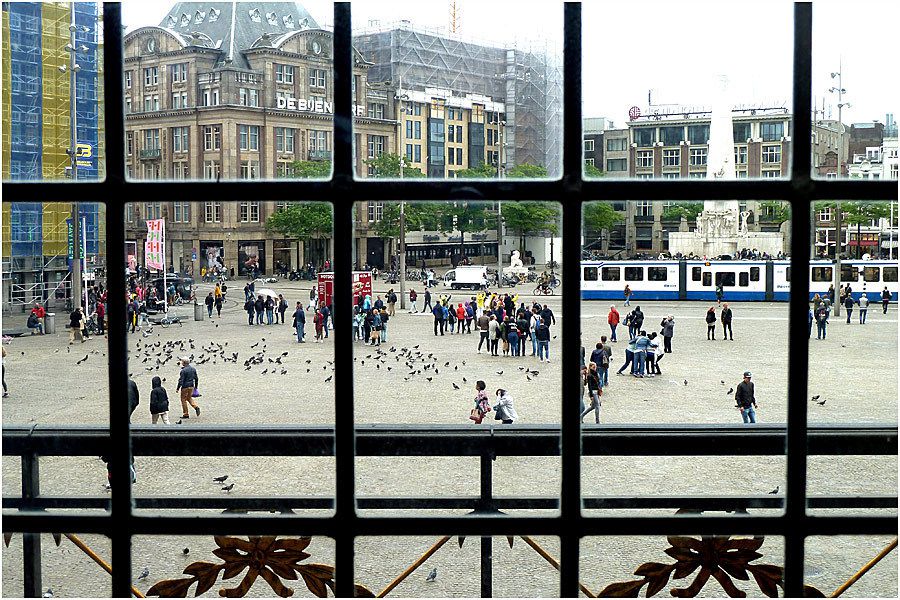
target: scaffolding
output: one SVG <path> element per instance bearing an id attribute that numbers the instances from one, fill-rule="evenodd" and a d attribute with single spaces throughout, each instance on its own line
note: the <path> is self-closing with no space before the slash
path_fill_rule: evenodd
<path id="1" fill-rule="evenodd" d="M 560 173 L 562 117 L 562 66 L 559 60 L 560 52 L 549 39 L 531 43 L 525 48 L 502 48 L 457 36 L 449 37 L 439 31 L 413 26 L 407 21 L 362 31 L 354 36 L 354 44 L 366 60 L 374 64 L 367 75 L 372 82 L 389 82 L 396 87 L 402 77 L 404 88 L 431 87 L 450 90 L 453 95 L 480 94 L 502 103 L 506 106 L 505 157 L 508 166 L 527 163 L 545 166 L 552 177 Z"/>

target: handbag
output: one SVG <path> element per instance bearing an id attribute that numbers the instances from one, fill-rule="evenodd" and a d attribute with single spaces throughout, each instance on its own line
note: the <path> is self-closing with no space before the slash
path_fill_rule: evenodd
<path id="1" fill-rule="evenodd" d="M 198 387 L 195 386 L 192 393 L 192 397 L 197 398 L 195 397 L 200 397 L 201 395 L 199 392 L 199 391 Z"/>
<path id="2" fill-rule="evenodd" d="M 480 424 L 483 419 L 483 414 L 477 409 L 473 408 L 470 412 L 469 419 L 473 420 L 476 424 Z"/>

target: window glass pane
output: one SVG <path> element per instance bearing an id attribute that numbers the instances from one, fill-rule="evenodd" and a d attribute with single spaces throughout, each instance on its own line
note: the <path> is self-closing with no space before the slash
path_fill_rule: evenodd
<path id="1" fill-rule="evenodd" d="M 720 285 L 727 287 L 735 285 L 735 273 L 730 271 L 726 272 L 722 271 L 718 271 L 715 276 L 717 286 Z"/>
<path id="2" fill-rule="evenodd" d="M 896 283 L 898 280 L 898 267 L 884 267 L 883 272 L 884 282 L 892 282 Z"/>
<path id="3" fill-rule="evenodd" d="M 700 281 L 701 277 L 701 267 L 692 267 L 692 280 L 695 281 Z"/>
<path id="4" fill-rule="evenodd" d="M 833 278 L 832 271 L 833 273 L 833 267 L 811 267 L 812 281 L 815 282 L 831 282 Z"/>
<path id="5" fill-rule="evenodd" d="M 849 265 L 844 264 L 841 268 L 841 282 L 857 282 L 859 277 L 859 273 L 856 266 Z"/>
<path id="6" fill-rule="evenodd" d="M 880 273 L 880 267 L 864 267 L 864 280 L 869 283 L 874 282 L 881 282 Z"/>
<path id="7" fill-rule="evenodd" d="M 792 68 L 788 62 L 766 69 L 763 83 L 756 75 L 760 68 L 752 53 L 734 52 L 734 39 L 752 37 L 762 30 L 773 32 L 777 41 L 766 50 L 780 56 L 791 56 L 793 38 L 791 5 L 773 7 L 774 12 L 737 18 L 730 6 L 722 4 L 703 10 L 705 16 L 730 27 L 705 29 L 706 60 L 694 66 L 689 74 L 672 72 L 669 62 L 658 58 L 672 53 L 672 42 L 664 36 L 645 36 L 637 47 L 628 27 L 608 30 L 602 24 L 628 22 L 633 16 L 628 4 L 583 3 L 583 94 L 586 131 L 602 122 L 604 136 L 626 137 L 628 151 L 607 152 L 604 161 L 624 159 L 628 162 L 615 176 L 640 177 L 652 170 L 654 178 L 666 176 L 653 162 L 659 162 L 657 145 L 683 150 L 681 164 L 689 163 L 681 177 L 759 178 L 767 176 L 761 165 L 772 165 L 780 178 L 782 165 L 786 166 L 791 146 Z M 653 30 L 690 31 L 696 26 L 697 14 L 681 5 L 655 3 L 646 26 Z M 631 60 L 610 63 L 609 48 L 629 48 Z M 763 161 L 763 143 L 777 147 L 778 153 L 770 152 Z M 596 73 L 604 72 L 604 80 L 617 82 L 615 86 L 601 85 Z M 815 87 L 817 98 L 827 86 Z M 736 158 L 735 144 L 744 146 Z"/>
<path id="8" fill-rule="evenodd" d="M 132 107 L 125 116 L 126 134 L 137 132 L 135 152 L 125 157 L 127 170 L 134 179 L 158 178 L 235 180 L 245 178 L 328 178 L 331 172 L 334 102 L 332 79 L 333 33 L 322 24 L 333 21 L 333 5 L 317 4 L 305 7 L 289 3 L 254 18 L 262 9 L 241 1 L 235 11 L 201 7 L 191 15 L 174 3 L 162 12 L 143 10 L 140 3 L 123 3 L 125 70 L 138 72 L 123 89 L 125 102 Z M 180 153 L 167 138 L 158 146 L 145 145 L 141 130 L 159 127 L 167 137 L 174 128 L 183 130 L 184 148 Z M 396 125 L 375 118 L 371 134 L 392 135 Z M 272 40 L 270 52 L 257 51 L 262 39 Z M 302 28 L 321 32 L 314 36 L 292 35 Z M 175 159 L 187 161 L 191 169 L 177 168 Z M 353 103 L 365 115 L 366 99 Z M 204 49 L 199 55 L 188 50 L 197 47 Z M 288 141 L 284 130 L 296 132 Z M 366 69 L 359 66 L 355 72 L 361 76 Z M 245 164 L 248 160 L 256 163 L 256 169 Z M 367 84 L 358 91 L 364 97 Z"/>
<path id="9" fill-rule="evenodd" d="M 367 101 L 384 103 L 387 122 L 380 123 L 364 110 L 354 121 L 356 132 L 364 136 L 376 133 L 387 136 L 384 154 L 376 160 L 364 155 L 355 164 L 357 177 L 408 178 L 558 178 L 561 172 L 562 90 L 562 3 L 554 2 L 543 7 L 540 20 L 511 18 L 521 6 L 510 0 L 464 9 L 461 4 L 453 5 L 468 14 L 463 38 L 460 12 L 450 30 L 437 31 L 432 25 L 447 23 L 447 7 L 429 6 L 412 13 L 404 4 L 356 2 L 353 6 L 354 47 L 371 66 L 357 67 L 366 82 Z M 421 160 L 412 160 L 400 170 L 399 158 L 406 143 L 424 139 Z M 604 163 L 598 159 L 590 172 L 595 176 L 602 172 Z M 415 123 L 414 135 L 410 138 L 407 122 Z"/>
<path id="10" fill-rule="evenodd" d="M 760 280 L 760 268 L 758 267 L 752 267 L 750 268 L 749 277 L 750 281 L 754 281 L 755 282 Z"/>
<path id="11" fill-rule="evenodd" d="M 625 281 L 642 281 L 644 278 L 643 271 L 643 267 L 625 267 Z"/>
<path id="12" fill-rule="evenodd" d="M 4 180 L 58 180 L 97 181 L 105 177 L 102 81 L 103 77 L 101 2 L 56 3 L 17 2 L 3 4 L 3 56 L 2 107 L 4 126 L 0 175 Z M 74 19 L 76 29 L 70 34 L 69 26 Z M 71 100 L 74 92 L 74 113 Z"/>
<path id="13" fill-rule="evenodd" d="M 596 281 L 598 276 L 598 269 L 595 267 L 585 267 L 583 270 L 583 277 L 585 281 Z"/>
<path id="14" fill-rule="evenodd" d="M 707 271 L 702 273 L 702 285 L 708 287 L 712 285 L 712 273 Z"/>
<path id="15" fill-rule="evenodd" d="M 742 287 L 748 287 L 749 285 L 749 273 L 745 272 L 740 272 L 739 275 L 739 286 Z"/>
<path id="16" fill-rule="evenodd" d="M 665 267 L 648 267 L 648 281 L 666 281 L 668 276 L 668 269 Z"/>
<path id="17" fill-rule="evenodd" d="M 602 277 L 604 281 L 619 281 L 621 278 L 620 271 L 620 267 L 602 267 Z"/>

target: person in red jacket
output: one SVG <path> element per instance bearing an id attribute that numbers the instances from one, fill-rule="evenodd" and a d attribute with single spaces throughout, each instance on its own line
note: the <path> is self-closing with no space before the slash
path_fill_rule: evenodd
<path id="1" fill-rule="evenodd" d="M 30 313 L 34 314 L 40 324 L 40 331 L 42 336 L 46 332 L 45 327 L 45 320 L 46 312 L 39 302 L 35 302 L 33 307 Z"/>
<path id="2" fill-rule="evenodd" d="M 96 306 L 96 310 L 98 330 L 98 334 L 103 335 L 105 332 L 105 306 L 103 301 L 98 301 Z"/>
<path id="3" fill-rule="evenodd" d="M 464 326 L 466 317 L 466 311 L 462 303 L 458 303 L 458 305 L 455 310 L 457 321 L 456 319 L 457 327 L 457 333 L 463 333 Z"/>
<path id="4" fill-rule="evenodd" d="M 608 321 L 611 331 L 610 342 L 617 342 L 616 331 L 617 326 L 620 321 L 620 316 L 614 305 L 612 307 L 611 305 L 610 310 L 608 317 Z"/>

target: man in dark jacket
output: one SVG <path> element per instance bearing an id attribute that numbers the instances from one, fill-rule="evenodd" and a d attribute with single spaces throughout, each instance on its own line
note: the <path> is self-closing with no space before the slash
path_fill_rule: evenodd
<path id="1" fill-rule="evenodd" d="M 635 336 L 642 328 L 643 323 L 645 318 L 640 308 L 640 306 L 636 306 L 633 312 L 633 323 L 635 330 Z"/>
<path id="2" fill-rule="evenodd" d="M 128 395 L 130 410 L 129 416 L 131 416 L 139 404 L 139 391 L 136 383 L 129 377 L 128 390 Z"/>
<path id="3" fill-rule="evenodd" d="M 249 299 L 245 302 L 244 309 L 248 315 L 248 325 L 252 326 L 254 323 L 255 307 L 255 303 L 253 299 Z"/>
<path id="4" fill-rule="evenodd" d="M 887 314 L 888 309 L 889 305 L 892 295 L 888 289 L 886 285 L 883 290 L 881 295 L 883 308 L 883 314 Z"/>
<path id="5" fill-rule="evenodd" d="M 206 298 L 204 302 L 208 312 L 208 318 L 211 318 L 215 301 L 211 291 Z"/>
<path id="6" fill-rule="evenodd" d="M 729 307 L 727 301 L 723 306 L 720 316 L 723 328 L 723 339 L 728 339 L 730 335 L 730 338 L 733 342 L 732 320 L 732 311 Z"/>
<path id="7" fill-rule="evenodd" d="M 199 383 L 198 375 L 195 368 L 191 366 L 189 357 L 182 357 L 181 361 L 182 366 L 176 391 L 180 391 L 180 397 L 183 410 L 182 419 L 190 418 L 188 406 L 189 405 L 195 409 L 197 417 L 200 415 L 200 408 L 193 396 L 193 392 Z"/>
<path id="8" fill-rule="evenodd" d="M 297 334 L 298 343 L 305 343 L 304 339 L 305 335 L 305 312 L 301 302 L 299 300 L 296 304 L 296 309 L 293 315 L 293 326 L 296 330 Z"/>
<path id="9" fill-rule="evenodd" d="M 157 376 L 152 379 L 152 390 L 150 396 L 150 410 L 152 417 L 152 423 L 155 425 L 161 417 L 164 424 L 170 424 L 168 415 L 169 407 L 168 396 L 166 390 L 162 386 L 161 378 Z"/>
<path id="10" fill-rule="evenodd" d="M 426 287 L 424 295 L 424 301 L 422 313 L 426 312 L 426 310 L 433 311 L 431 300 L 431 294 L 427 287 Z"/>
<path id="11" fill-rule="evenodd" d="M 854 301 L 851 293 L 848 293 L 845 299 L 844 303 L 847 315 L 847 324 L 851 323 L 851 316 L 854 304 Z"/>
<path id="12" fill-rule="evenodd" d="M 440 335 L 444 336 L 444 331 L 445 327 L 443 318 L 444 310 L 440 303 L 436 303 L 431 311 L 434 318 L 434 335 L 438 336 L 438 329 L 440 329 Z M 428 293 L 426 291 L 426 298 L 428 297 Z M 425 302 L 429 302 L 427 298 Z"/>
<path id="13" fill-rule="evenodd" d="M 545 304 L 544 304 L 540 313 L 541 318 L 548 327 L 556 324 L 554 315 L 551 309 Z"/>
<path id="14" fill-rule="evenodd" d="M 262 295 L 256 297 L 255 305 L 256 319 L 256 324 L 261 325 L 263 324 L 263 317 L 265 309 L 265 300 Z"/>
<path id="15" fill-rule="evenodd" d="M 548 321 L 542 318 L 540 324 L 534 329 L 533 334 L 536 338 L 538 343 L 538 350 L 539 362 L 550 362 L 549 354 L 550 332 L 548 325 Z"/>
<path id="16" fill-rule="evenodd" d="M 749 371 L 744 372 L 743 381 L 737 387 L 735 394 L 736 405 L 739 409 L 744 423 L 756 423 L 756 413 L 755 409 L 758 408 L 755 398 L 754 389 L 754 385 L 751 381 L 752 373 Z"/>

